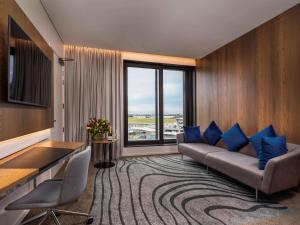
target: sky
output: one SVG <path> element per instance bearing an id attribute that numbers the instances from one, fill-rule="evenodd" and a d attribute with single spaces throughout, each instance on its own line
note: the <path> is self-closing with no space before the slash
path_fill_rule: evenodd
<path id="1" fill-rule="evenodd" d="M 130 67 L 128 69 L 128 114 L 155 114 L 155 69 L 136 68 Z M 164 70 L 164 88 L 164 114 L 178 114 L 182 113 L 183 109 L 183 71 Z"/>

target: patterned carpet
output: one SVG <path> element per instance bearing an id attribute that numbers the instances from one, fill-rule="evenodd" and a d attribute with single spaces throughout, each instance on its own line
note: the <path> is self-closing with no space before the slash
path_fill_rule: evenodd
<path id="1" fill-rule="evenodd" d="M 182 161 L 179 155 L 168 155 L 157 157 L 145 157 L 135 158 L 117 161 L 115 167 L 103 170 L 98 170 L 95 177 L 94 197 L 91 209 L 91 214 L 95 216 L 94 225 L 177 225 L 187 224 L 191 225 L 198 224 L 208 225 L 237 224 L 248 224 L 258 222 L 263 219 L 271 218 L 282 215 L 288 211 L 287 207 L 281 205 L 264 196 L 260 196 L 258 203 L 255 199 L 254 190 L 247 187 L 219 173 L 211 171 L 207 172 L 203 166 L 191 160 L 186 158 Z"/>

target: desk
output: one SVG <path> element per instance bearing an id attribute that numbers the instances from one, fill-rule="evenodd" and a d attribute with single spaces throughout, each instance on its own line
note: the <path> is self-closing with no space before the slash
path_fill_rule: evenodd
<path id="1" fill-rule="evenodd" d="M 39 143 L 38 143 L 13 154 L 2 159 L 0 159 L 0 197 L 3 197 L 14 190 L 18 187 L 34 179 L 39 175 L 55 165 L 64 160 L 70 157 L 76 152 L 81 150 L 84 146 L 84 143 L 78 142 L 71 142 L 49 141 L 44 141 Z M 45 148 L 45 147 L 49 148 L 62 149 L 70 150 L 62 157 L 56 158 L 58 159 L 54 161 L 44 166 L 40 164 L 41 168 L 15 168 L 4 165 L 9 165 L 10 161 L 17 158 L 22 157 L 22 154 L 32 151 L 38 147 Z M 49 164 L 50 168 L 46 166 Z"/>
<path id="2" fill-rule="evenodd" d="M 118 141 L 118 139 L 105 139 L 103 140 L 92 140 L 92 145 L 94 156 L 95 154 L 95 145 L 103 145 L 103 157 L 104 161 L 99 161 L 94 164 L 94 167 L 97 168 L 110 168 L 116 165 L 114 164 L 116 163 L 112 162 L 112 145 Z M 109 161 L 106 161 L 106 148 L 107 144 L 109 148 Z"/>

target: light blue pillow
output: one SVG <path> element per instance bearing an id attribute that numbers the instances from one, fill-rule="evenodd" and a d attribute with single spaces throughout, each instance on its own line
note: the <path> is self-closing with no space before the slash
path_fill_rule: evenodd
<path id="1" fill-rule="evenodd" d="M 257 158 L 259 155 L 259 153 L 261 149 L 261 144 L 263 136 L 264 137 L 275 137 L 277 136 L 272 125 L 269 125 L 269 126 L 260 131 L 256 134 L 250 137 L 249 139 L 251 144 L 256 151 Z"/>
<path id="2" fill-rule="evenodd" d="M 229 151 L 235 152 L 239 150 L 243 147 L 247 145 L 249 142 L 248 138 L 247 137 L 243 132 L 240 127 L 238 123 L 235 124 L 235 125 L 221 135 L 224 144 Z"/>
<path id="3" fill-rule="evenodd" d="M 263 137 L 262 140 L 262 146 L 259 155 L 259 168 L 260 170 L 264 170 L 267 163 L 270 159 L 286 154 L 288 150 L 287 147 L 286 142 L 286 138 L 283 136 L 279 136 L 275 137 Z"/>

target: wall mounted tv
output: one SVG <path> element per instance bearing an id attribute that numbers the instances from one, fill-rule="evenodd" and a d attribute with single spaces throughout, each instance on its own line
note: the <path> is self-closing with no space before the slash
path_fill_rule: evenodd
<path id="1" fill-rule="evenodd" d="M 8 55 L 8 96 L 8 102 L 44 107 L 49 107 L 51 103 L 51 83 L 52 65 L 51 61 L 39 48 L 13 19 L 9 16 L 8 27 L 9 38 Z"/>

